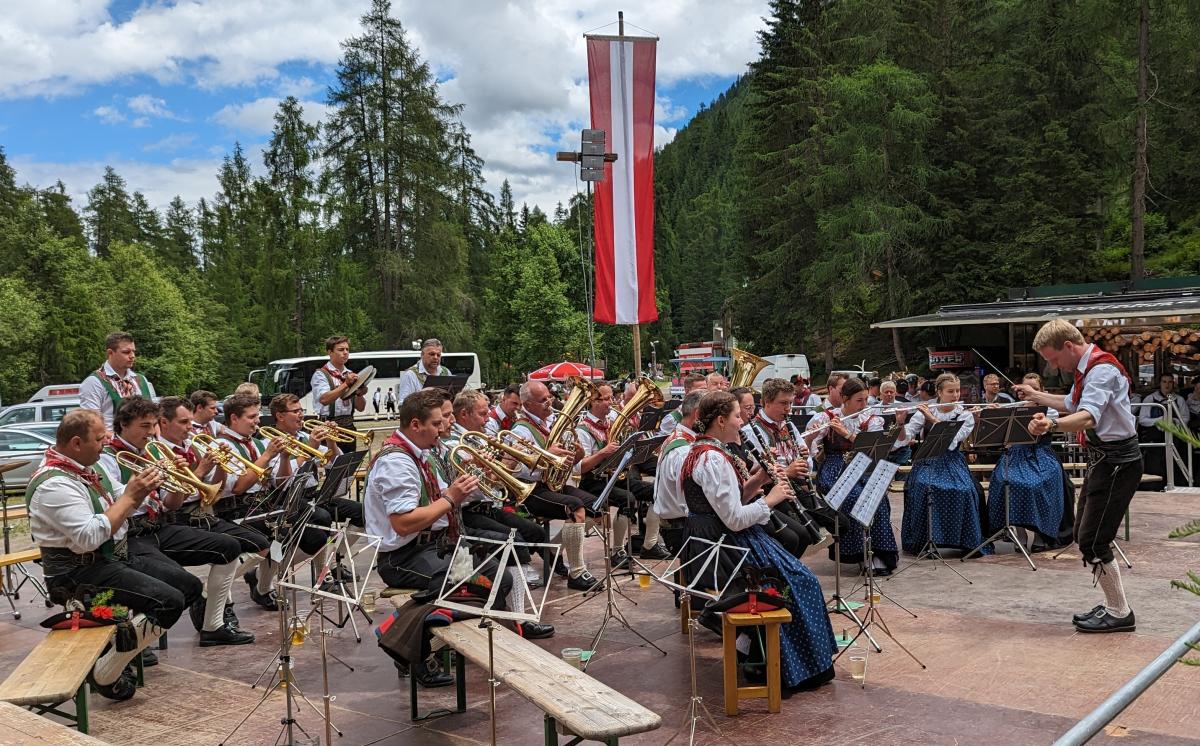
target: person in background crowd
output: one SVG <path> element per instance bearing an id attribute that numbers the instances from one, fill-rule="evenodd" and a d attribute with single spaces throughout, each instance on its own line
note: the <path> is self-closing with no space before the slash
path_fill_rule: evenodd
<path id="1" fill-rule="evenodd" d="M 504 389 L 496 406 L 490 408 L 484 428 L 485 433 L 495 436 L 499 431 L 510 430 L 516 422 L 521 403 L 519 392 L 520 384 L 511 384 Z"/>
<path id="2" fill-rule="evenodd" d="M 385 402 L 385 408 L 389 419 L 395 418 L 396 413 L 396 405 L 395 392 L 391 389 L 389 389 L 386 395 Z"/>
<path id="3" fill-rule="evenodd" d="M 898 436 L 889 453 L 888 461 L 902 465 L 906 465 L 910 462 L 912 454 L 911 442 L 904 427 L 909 411 L 905 410 L 892 412 L 891 408 L 901 403 L 898 394 L 899 386 L 905 381 L 882 381 L 880 389 L 879 413 L 894 421 L 888 427 L 895 426 L 898 430 Z"/>
<path id="4" fill-rule="evenodd" d="M 867 382 L 868 398 L 867 402 L 869 406 L 877 405 L 880 401 L 880 389 L 882 381 L 878 377 L 872 378 Z"/>
<path id="5" fill-rule="evenodd" d="M 372 396 L 372 403 L 375 415 L 378 417 L 380 410 L 382 395 L 382 391 L 380 387 L 377 387 Z"/>
<path id="6" fill-rule="evenodd" d="M 994 374 L 989 374 L 984 376 L 983 381 L 984 394 L 983 399 L 984 403 L 993 404 L 1000 404 L 1011 403 L 1015 400 L 1009 395 L 1001 390 L 1000 379 L 998 375 Z"/>
<path id="7" fill-rule="evenodd" d="M 1192 391 L 1189 393 L 1186 401 L 1189 412 L 1189 426 L 1194 433 L 1200 431 L 1200 375 L 1192 379 Z"/>
<path id="8" fill-rule="evenodd" d="M 909 385 L 907 381 L 902 379 L 895 382 L 895 384 L 897 395 L 897 400 L 901 402 L 910 402 L 911 400 L 909 393 Z"/>
<path id="9" fill-rule="evenodd" d="M 683 378 L 684 399 L 692 392 L 707 393 L 708 385 L 706 376 L 696 373 L 690 373 Z M 682 415 L 678 407 L 663 417 L 655 436 L 666 436 L 670 437 L 682 419 Z"/>
<path id="10" fill-rule="evenodd" d="M 1175 381 L 1173 375 L 1166 373 L 1159 378 L 1159 388 L 1146 395 L 1141 401 L 1143 405 L 1133 410 L 1137 416 L 1138 438 L 1141 443 L 1165 443 L 1165 433 L 1156 426 L 1157 422 L 1164 417 L 1166 408 L 1171 408 L 1170 420 L 1188 425 L 1190 418 L 1190 410 L 1185 399 L 1175 391 Z M 1157 484 L 1156 489 L 1164 489 L 1168 466 L 1165 449 L 1160 447 L 1145 449 L 1145 473 L 1159 475 L 1164 481 Z M 1177 483 L 1183 483 L 1183 475 L 1177 471 L 1175 476 Z"/>
<path id="11" fill-rule="evenodd" d="M 827 379 L 827 394 L 825 408 L 826 410 L 840 407 L 843 403 L 840 391 L 841 386 L 848 378 L 847 374 L 834 372 L 830 374 Z"/>
<path id="12" fill-rule="evenodd" d="M 730 382 L 723 374 L 716 372 L 706 375 L 707 390 L 712 391 L 719 390 L 728 391 L 730 387 Z"/>
<path id="13" fill-rule="evenodd" d="M 803 414 L 814 414 L 820 407 L 822 399 L 811 390 L 808 379 L 799 375 L 793 375 L 790 380 L 794 389 L 793 402 L 792 404 L 793 408 L 800 408 Z"/>

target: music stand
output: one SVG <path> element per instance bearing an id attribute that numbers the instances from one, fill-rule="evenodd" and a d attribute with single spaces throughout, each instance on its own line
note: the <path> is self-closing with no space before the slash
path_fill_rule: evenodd
<path id="1" fill-rule="evenodd" d="M 915 453 L 912 462 L 914 472 L 919 462 L 943 456 L 949 451 L 955 437 L 962 427 L 966 425 L 966 421 L 949 420 L 935 423 Z M 946 562 L 933 538 L 932 531 L 932 499 L 927 495 L 925 499 L 927 531 L 926 541 L 910 563 L 892 574 L 892 578 L 919 563 L 922 559 L 933 558 L 949 569 L 970 585 L 974 583 Z M 912 477 L 911 471 L 908 478 Z"/>
<path id="2" fill-rule="evenodd" d="M 431 375 L 426 377 L 425 381 L 422 388 L 433 388 L 445 390 L 452 397 L 457 396 L 457 394 L 465 388 L 469 378 L 468 376 L 448 375 Z"/>
<path id="3" fill-rule="evenodd" d="M 1030 555 L 1018 538 L 1010 517 L 1010 455 L 1012 446 L 1035 444 L 1038 439 L 1029 432 L 1028 427 L 1035 414 L 1047 412 L 1046 406 L 1009 407 L 982 410 L 976 429 L 975 445 L 1003 449 L 1002 460 L 1005 478 L 1003 487 L 1004 513 L 1004 525 L 959 560 L 965 561 L 999 538 L 1004 537 L 1011 541 L 1026 560 L 1032 572 L 1038 570 Z"/>
<path id="4" fill-rule="evenodd" d="M 702 598 L 709 602 L 719 600 L 739 573 L 749 554 L 750 549 L 726 543 L 724 534 L 716 542 L 693 536 L 688 538 L 660 575 L 657 575 L 637 558 L 630 558 L 651 578 L 666 587 L 694 598 Z M 676 732 L 663 746 L 667 746 L 682 734 L 685 728 L 689 728 L 689 745 L 694 743 L 697 723 L 703 717 L 712 731 L 721 739 L 727 740 L 699 694 L 697 685 L 695 639 L 698 633 L 698 621 L 689 614 L 690 701 L 685 717 Z M 723 585 L 719 582 L 720 560 L 722 551 L 740 554 Z M 697 562 L 700 568 L 686 585 L 675 582 L 674 574 Z M 694 542 L 693 546 L 704 545 L 708 546 L 686 562 L 681 561 L 689 545 Z M 670 569 L 676 562 L 680 562 L 676 570 Z M 705 586 L 711 587 L 713 591 L 704 590 Z M 712 583 L 702 582 L 710 578 Z M 711 567 L 711 576 L 706 574 Z"/>

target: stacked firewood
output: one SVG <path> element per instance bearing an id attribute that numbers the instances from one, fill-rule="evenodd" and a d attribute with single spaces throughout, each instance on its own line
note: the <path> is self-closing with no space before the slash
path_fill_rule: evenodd
<path id="1" fill-rule="evenodd" d="M 1117 326 L 1083 328 L 1082 332 L 1086 340 L 1095 343 L 1106 351 L 1116 354 L 1131 350 L 1143 364 L 1153 362 L 1156 354 L 1161 351 L 1177 358 L 1184 358 L 1194 361 L 1200 361 L 1200 330 L 1187 328 L 1173 329 L 1152 326 L 1127 329 Z"/>

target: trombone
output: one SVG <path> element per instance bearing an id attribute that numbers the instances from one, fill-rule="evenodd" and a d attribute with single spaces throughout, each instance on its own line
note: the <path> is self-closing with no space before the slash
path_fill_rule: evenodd
<path id="1" fill-rule="evenodd" d="M 207 433 L 198 433 L 192 438 L 191 446 L 201 457 L 210 453 L 212 458 L 223 471 L 235 477 L 239 477 L 248 472 L 256 474 L 259 480 L 265 479 L 269 473 L 268 469 L 259 466 L 252 461 L 240 455 L 226 444 L 219 441 Z"/>
<path id="2" fill-rule="evenodd" d="M 324 452 L 303 442 L 296 437 L 270 426 L 261 426 L 258 431 L 263 436 L 271 440 L 280 439 L 284 441 L 283 450 L 290 456 L 302 462 L 311 459 L 315 459 L 323 466 L 327 466 L 332 459 L 332 451 Z"/>
<path id="3" fill-rule="evenodd" d="M 356 440 L 368 444 L 372 439 L 372 434 L 344 428 L 330 422 L 324 422 L 316 418 L 303 421 L 303 429 L 314 434 L 321 430 L 325 431 L 322 437 L 339 443 L 350 443 Z"/>
<path id="4" fill-rule="evenodd" d="M 171 493 L 181 494 L 186 497 L 199 496 L 204 507 L 214 504 L 219 497 L 220 486 L 203 482 L 188 469 L 180 470 L 174 463 L 175 454 L 171 453 L 169 458 L 159 456 L 155 457 L 148 447 L 149 458 L 123 451 L 119 452 L 116 457 L 117 463 L 135 473 L 140 473 L 147 470 L 155 470 L 163 476 L 162 488 Z"/>

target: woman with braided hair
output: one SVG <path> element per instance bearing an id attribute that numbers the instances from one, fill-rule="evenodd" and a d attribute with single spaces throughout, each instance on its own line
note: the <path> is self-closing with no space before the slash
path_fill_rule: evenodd
<path id="1" fill-rule="evenodd" d="M 689 536 L 714 541 L 722 537 L 729 543 L 748 549 L 747 564 L 776 570 L 787 586 L 786 603 L 793 620 L 781 628 L 782 681 L 785 687 L 798 689 L 814 687 L 833 678 L 832 655 L 837 649 L 818 580 L 801 561 L 789 553 L 764 530 L 773 508 L 787 498 L 787 482 L 780 482 L 762 497 L 758 493 L 771 477 L 760 469 L 748 473 L 742 461 L 728 451 L 723 444 L 736 441 L 742 421 L 737 399 L 728 392 L 716 391 L 706 394 L 700 403 L 696 430 L 698 434 L 681 470 L 681 485 L 689 512 L 685 526 L 685 562 L 704 550 L 699 542 L 686 543 Z M 734 562 L 731 557 L 722 557 L 718 581 L 725 584 Z"/>

